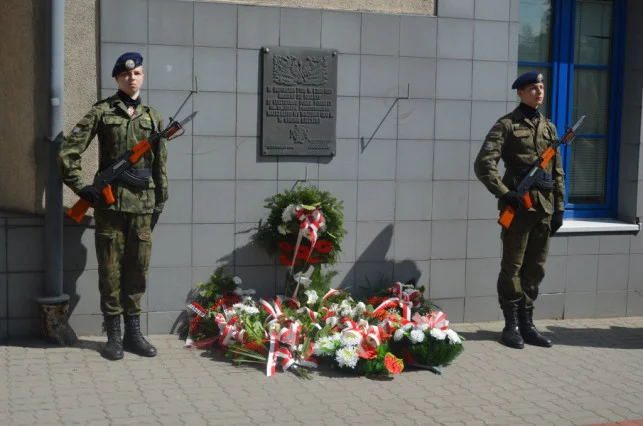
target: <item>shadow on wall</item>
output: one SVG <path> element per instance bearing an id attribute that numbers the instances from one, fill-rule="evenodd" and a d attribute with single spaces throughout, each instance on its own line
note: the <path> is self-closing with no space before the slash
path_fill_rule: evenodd
<path id="1" fill-rule="evenodd" d="M 63 211 L 64 218 L 63 249 L 63 292 L 70 296 L 70 300 L 69 315 L 74 314 L 81 300 L 80 294 L 97 294 L 98 284 L 97 280 L 92 279 L 82 280 L 81 277 L 84 273 L 91 277 L 95 275 L 93 273 L 96 268 L 96 259 L 88 259 L 88 251 L 94 252 L 94 250 L 88 250 L 88 245 L 93 243 L 93 232 L 89 231 L 93 228 L 91 218 L 87 216 L 80 225 L 74 222 L 66 216 Z M 95 287 L 90 289 L 78 289 L 79 283 Z M 93 311 L 98 310 L 98 305 Z"/>

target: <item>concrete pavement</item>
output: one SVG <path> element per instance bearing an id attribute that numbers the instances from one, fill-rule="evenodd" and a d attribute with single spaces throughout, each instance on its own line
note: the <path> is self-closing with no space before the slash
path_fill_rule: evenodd
<path id="1" fill-rule="evenodd" d="M 159 349 L 159 357 L 147 360 L 127 353 L 124 360 L 111 363 L 98 355 L 105 337 L 82 337 L 78 347 L 60 348 L 34 341 L 11 341 L 0 348 L 0 425 L 159 425 L 296 425 L 348 425 L 371 424 L 411 425 L 585 425 L 643 419 L 643 317 L 609 319 L 542 321 L 535 322 L 556 344 L 550 349 L 527 347 L 523 350 L 508 349 L 498 342 L 503 322 L 452 324 L 453 328 L 466 338 L 464 353 L 439 376 L 427 371 L 407 371 L 393 378 L 372 379 L 342 375 L 326 369 L 314 371 L 313 380 L 307 381 L 279 369 L 276 377 L 266 378 L 264 365 L 235 366 L 218 355 L 213 358 L 201 350 L 185 349 L 177 336 L 155 335 L 149 338 Z"/>

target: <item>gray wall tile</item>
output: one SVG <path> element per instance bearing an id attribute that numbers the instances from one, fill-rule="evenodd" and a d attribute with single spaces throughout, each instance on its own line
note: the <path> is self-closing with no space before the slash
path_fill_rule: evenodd
<path id="1" fill-rule="evenodd" d="M 148 84 L 150 89 L 169 90 L 190 90 L 194 87 L 193 70 L 192 64 L 193 60 L 193 48 L 181 46 L 169 46 L 149 45 L 149 60 L 146 68 Z"/>
<path id="2" fill-rule="evenodd" d="M 7 271 L 12 272 L 25 272 L 42 271 L 44 267 L 44 227 L 17 227 L 15 228 L 9 227 L 7 231 L 8 246 L 7 267 Z"/>
<path id="3" fill-rule="evenodd" d="M 277 162 L 276 157 L 259 156 L 258 138 L 238 138 L 236 152 L 236 179 L 266 179 L 270 180 L 277 179 Z"/>
<path id="4" fill-rule="evenodd" d="M 630 235 L 600 235 L 599 238 L 599 254 L 624 254 L 630 252 L 630 242 L 632 238 Z"/>
<path id="5" fill-rule="evenodd" d="M 236 93 L 223 93 L 201 92 L 193 95 L 194 109 L 199 111 L 199 119 L 194 121 L 193 130 L 194 134 L 200 136 L 235 136 L 236 128 Z"/>
<path id="6" fill-rule="evenodd" d="M 280 16 L 280 9 L 272 7 L 238 6 L 238 26 L 237 47 L 256 49 L 265 46 L 277 46 L 279 42 Z"/>
<path id="7" fill-rule="evenodd" d="M 185 310 L 178 310 L 176 311 L 150 312 L 147 314 L 148 320 L 148 327 L 147 332 L 149 335 L 160 334 L 168 334 L 177 333 L 177 326 L 179 325 L 180 317 L 184 314 Z M 149 339 L 154 343 L 153 339 Z"/>
<path id="8" fill-rule="evenodd" d="M 402 16 L 400 26 L 400 56 L 428 57 L 435 57 L 437 49 L 437 29 L 438 21 L 435 17 L 415 16 Z"/>
<path id="9" fill-rule="evenodd" d="M 195 180 L 193 183 L 193 191 L 194 195 L 193 206 L 193 223 L 234 223 L 235 217 L 235 206 L 233 202 L 235 195 L 235 181 L 229 181 Z"/>
<path id="10" fill-rule="evenodd" d="M 450 0 L 448 1 L 444 1 L 439 3 L 437 11 L 437 15 L 441 17 L 474 18 L 474 0 Z"/>
<path id="11" fill-rule="evenodd" d="M 629 252 L 633 254 L 643 254 L 643 233 L 639 232 L 637 235 L 633 235 L 631 236 L 630 245 L 630 250 Z"/>
<path id="12" fill-rule="evenodd" d="M 0 272 L 5 272 L 7 269 L 7 227 L 0 227 Z"/>
<path id="13" fill-rule="evenodd" d="M 8 301 L 8 317 L 13 318 L 38 318 L 40 314 L 36 298 L 42 295 L 44 275 L 40 273 L 27 272 L 29 273 L 10 273 L 7 275 Z"/>
<path id="14" fill-rule="evenodd" d="M 477 60 L 508 61 L 509 36 L 509 24 L 505 22 L 475 21 L 474 38 L 474 51 L 473 58 Z"/>
<path id="15" fill-rule="evenodd" d="M 567 271 L 567 256 L 555 256 L 549 255 L 545 267 L 545 276 L 539 288 L 540 293 L 543 294 L 561 293 L 565 292 Z"/>
<path id="16" fill-rule="evenodd" d="M 320 158 L 319 169 L 319 176 L 320 180 L 356 180 L 358 173 L 358 159 L 359 139 L 337 139 L 336 142 L 337 155 L 327 158 Z"/>
<path id="17" fill-rule="evenodd" d="M 628 291 L 627 298 L 627 305 L 626 316 L 643 316 L 643 294 L 639 291 Z"/>
<path id="18" fill-rule="evenodd" d="M 234 224 L 194 224 L 192 227 L 192 266 L 205 266 L 214 265 L 223 258 L 228 256 L 234 251 Z"/>
<path id="19" fill-rule="evenodd" d="M 471 133 L 469 120 L 460 120 L 459 117 L 471 117 L 471 101 L 447 100 L 436 100 L 435 125 L 435 139 L 450 140 L 468 140 Z"/>
<path id="20" fill-rule="evenodd" d="M 449 59 L 437 58 L 437 65 L 436 92 L 436 99 L 457 99 L 466 100 L 471 99 L 472 91 L 472 73 L 473 61 L 469 60 L 453 59 Z"/>
<path id="21" fill-rule="evenodd" d="M 510 9 L 510 21 L 513 22 L 518 22 L 519 20 L 519 13 L 520 1 L 522 0 L 511 0 Z"/>
<path id="22" fill-rule="evenodd" d="M 567 274 L 567 284 L 566 289 L 567 293 L 591 291 L 595 293 L 597 289 L 598 259 L 598 255 L 568 255 Z"/>
<path id="23" fill-rule="evenodd" d="M 8 314 L 8 279 L 6 274 L 0 274 L 0 318 L 6 318 Z"/>
<path id="24" fill-rule="evenodd" d="M 373 139 L 364 150 L 359 153 L 358 166 L 358 177 L 361 181 L 362 179 L 379 180 L 391 180 L 395 179 L 395 170 L 396 162 L 394 161 L 396 154 L 396 140 L 379 140 Z"/>
<path id="25" fill-rule="evenodd" d="M 344 228 L 346 233 L 342 241 L 340 246 L 342 251 L 340 254 L 339 260 L 344 263 L 355 262 L 356 258 L 357 227 L 357 222 L 352 222 L 344 221 Z"/>
<path id="26" fill-rule="evenodd" d="M 78 336 L 95 336 L 101 334 L 103 320 L 103 316 L 99 314 L 72 314 L 69 319 L 69 324 Z M 141 329 L 143 325 L 141 322 Z"/>
<path id="27" fill-rule="evenodd" d="M 454 141 L 456 140 L 447 141 L 435 140 L 434 157 L 433 176 L 436 181 L 443 180 L 468 180 L 469 176 L 469 159 L 470 143 L 467 141 Z"/>
<path id="28" fill-rule="evenodd" d="M 568 293 L 565 296 L 565 309 L 564 313 L 565 319 L 578 318 L 590 318 L 595 316 L 596 310 L 597 297 L 596 293 Z"/>
<path id="29" fill-rule="evenodd" d="M 466 221 L 460 220 L 433 220 L 432 224 L 431 259 L 462 259 L 466 258 L 466 240 L 467 234 Z"/>
<path id="30" fill-rule="evenodd" d="M 144 62 L 144 68 L 146 75 L 141 89 L 146 90 L 149 84 L 150 74 L 153 66 L 148 55 L 148 46 L 144 44 L 106 43 L 102 42 L 100 47 L 101 51 L 100 59 L 101 63 L 99 72 L 101 89 L 117 89 L 117 84 L 114 77 L 111 76 L 116 59 L 126 52 L 133 51 L 139 52 L 143 56 Z M 111 96 L 114 92 L 110 90 L 109 95 Z M 105 98 L 105 96 L 100 97 Z"/>
<path id="31" fill-rule="evenodd" d="M 192 180 L 189 179 L 185 180 L 170 180 L 168 186 L 170 196 L 164 206 L 163 213 L 159 219 L 159 223 L 192 223 L 193 217 L 192 196 L 193 198 L 192 184 Z"/>
<path id="32" fill-rule="evenodd" d="M 275 275 L 276 268 L 273 264 L 269 266 L 239 266 L 235 267 L 235 274 L 241 278 L 244 283 L 253 283 L 252 285 L 256 292 L 257 292 L 255 297 L 259 298 L 262 297 L 274 297 L 276 288 L 276 280 Z"/>
<path id="33" fill-rule="evenodd" d="M 465 296 L 466 268 L 466 261 L 462 259 L 456 259 L 454 260 L 431 260 L 431 267 L 430 290 L 429 294 L 431 299 L 461 298 Z"/>
<path id="34" fill-rule="evenodd" d="M 237 49 L 228 48 L 194 47 L 194 72 L 198 79 L 199 90 L 208 91 L 231 92 L 235 92 L 237 84 L 236 82 L 237 76 Z"/>
<path id="35" fill-rule="evenodd" d="M 359 96 L 360 88 L 360 67 L 361 57 L 357 55 L 339 54 L 338 59 L 337 92 L 338 96 Z"/>
<path id="36" fill-rule="evenodd" d="M 322 14 L 320 10 L 306 9 L 282 8 L 281 11 L 280 46 L 318 47 L 321 47 L 322 18 Z"/>
<path id="37" fill-rule="evenodd" d="M 438 21 L 437 38 L 437 57 L 442 58 L 469 59 L 473 59 L 473 51 L 474 21 L 466 19 L 457 19 L 441 18 Z"/>
<path id="38" fill-rule="evenodd" d="M 595 314 L 597 318 L 622 317 L 626 316 L 627 308 L 627 299 L 628 291 L 610 291 L 604 292 L 598 291 L 596 298 L 597 309 Z"/>
<path id="39" fill-rule="evenodd" d="M 193 175 L 192 166 L 193 161 L 192 148 L 193 145 L 192 136 L 186 136 L 170 142 L 167 147 L 168 152 L 167 169 L 167 179 L 191 179 Z"/>
<path id="40" fill-rule="evenodd" d="M 356 249 L 356 256 L 357 262 L 382 262 L 386 260 L 392 260 L 394 257 L 394 227 L 392 223 L 384 222 L 357 222 Z"/>
<path id="41" fill-rule="evenodd" d="M 261 130 L 259 126 L 261 125 L 261 114 L 259 102 L 259 96 L 256 94 L 237 94 L 237 114 L 236 133 L 238 137 L 259 136 L 261 135 Z"/>
<path id="42" fill-rule="evenodd" d="M 230 261 L 234 261 L 234 265 L 274 265 L 279 254 L 272 256 L 267 253 L 263 248 L 253 243 L 252 237 L 257 233 L 257 223 L 237 223 L 235 227 L 234 242 L 234 256 L 230 256 Z M 292 258 L 292 252 L 287 255 Z"/>
<path id="43" fill-rule="evenodd" d="M 399 221 L 412 220 L 427 221 L 431 219 L 433 192 L 433 184 L 429 181 L 409 181 L 405 182 L 397 182 L 396 187 L 395 214 L 395 219 Z"/>
<path id="44" fill-rule="evenodd" d="M 238 181 L 236 183 L 236 222 L 257 222 L 261 219 L 267 217 L 268 213 L 263 207 L 265 199 L 274 195 L 277 191 L 276 181 Z"/>
<path id="45" fill-rule="evenodd" d="M 475 19 L 505 21 L 509 21 L 510 15 L 510 0 L 475 0 L 475 10 L 474 15 Z"/>
<path id="46" fill-rule="evenodd" d="M 370 138 L 379 139 L 389 139 L 397 137 L 397 104 L 391 109 L 395 99 L 360 97 L 359 114 L 359 137 L 365 139 L 365 144 Z"/>
<path id="47" fill-rule="evenodd" d="M 469 191 L 468 210 L 467 219 L 492 219 L 497 222 L 499 212 L 497 206 L 497 199 L 478 181 L 468 181 Z M 501 228 L 497 227 L 498 234 Z"/>
<path id="48" fill-rule="evenodd" d="M 192 99 L 188 100 L 180 111 L 178 116 L 174 116 L 189 94 L 189 91 L 147 90 L 147 96 L 147 103 L 158 111 L 164 119 L 164 125 L 169 124 L 170 117 L 179 121 L 183 119 L 193 112 L 192 103 Z M 192 129 L 194 121 L 200 120 L 202 118 L 197 114 L 193 121 L 187 123 L 184 127 L 185 132 L 184 135 L 188 136 L 192 135 Z M 179 139 L 171 144 L 172 145 L 178 141 L 182 141 L 186 139 Z M 142 99 L 144 103 L 146 99 Z"/>
<path id="49" fill-rule="evenodd" d="M 599 255 L 598 276 L 598 280 L 597 287 L 599 291 L 606 290 L 627 290 L 628 286 L 629 258 L 629 254 L 617 254 L 615 255 Z"/>
<path id="50" fill-rule="evenodd" d="M 400 100 L 399 107 L 398 137 L 402 139 L 432 139 L 434 136 L 434 127 L 435 105 L 434 100 L 412 100 Z"/>
<path id="51" fill-rule="evenodd" d="M 481 141 L 479 142 L 475 142 L 475 151 L 476 155 L 482 146 L 482 142 L 495 122 L 500 118 L 506 114 L 506 102 L 474 101 L 472 102 L 471 119 L 471 141 Z"/>
<path id="52" fill-rule="evenodd" d="M 152 254 L 150 264 L 151 267 L 169 267 L 190 266 L 191 262 L 191 248 L 192 244 L 191 240 L 192 226 L 187 224 L 160 224 L 159 222 L 154 232 Z"/>
<path id="53" fill-rule="evenodd" d="M 393 262 L 360 262 L 355 264 L 355 280 L 354 291 L 357 296 L 364 291 L 363 287 L 368 286 L 369 282 L 373 288 L 381 288 L 389 285 L 394 281 L 393 272 Z"/>
<path id="54" fill-rule="evenodd" d="M 356 97 L 337 97 L 336 137 L 341 138 L 357 138 L 359 135 L 359 117 L 360 113 L 359 108 L 359 102 L 360 98 Z"/>
<path id="55" fill-rule="evenodd" d="M 237 89 L 238 93 L 258 93 L 260 84 L 260 59 L 261 51 L 259 50 L 237 49 Z"/>
<path id="56" fill-rule="evenodd" d="M 394 220 L 395 206 L 395 181 L 360 181 L 358 184 L 358 221 L 381 220 Z"/>
<path id="57" fill-rule="evenodd" d="M 508 60 L 514 64 L 518 61 L 519 38 L 519 22 L 511 22 L 509 25 L 509 45 Z M 513 68 L 508 67 L 508 71 Z"/>
<path id="58" fill-rule="evenodd" d="M 409 96 L 414 99 L 423 98 L 435 98 L 436 86 L 436 58 L 421 58 L 401 57 L 399 67 L 399 97 Z"/>
<path id="59" fill-rule="evenodd" d="M 194 179 L 235 179 L 236 148 L 235 138 L 231 137 L 222 137 L 194 136 L 193 141 L 194 146 L 193 167 Z"/>
<path id="60" fill-rule="evenodd" d="M 322 271 L 326 272 L 328 270 L 336 271 L 338 275 L 335 275 L 331 281 L 330 286 L 332 288 L 342 288 L 352 290 L 355 283 L 355 266 L 351 263 L 338 263 L 328 267 L 322 267 Z M 279 282 L 278 285 L 279 288 Z"/>
<path id="61" fill-rule="evenodd" d="M 391 15 L 364 13 L 362 14 L 361 37 L 361 54 L 398 55 L 399 51 L 399 45 L 400 15 Z"/>
<path id="62" fill-rule="evenodd" d="M 477 61 L 473 61 L 473 82 L 472 99 L 486 101 L 504 101 L 507 99 L 509 86 L 507 84 L 508 77 L 507 72 L 507 65 L 503 62 Z"/>
<path id="63" fill-rule="evenodd" d="M 562 319 L 565 311 L 565 294 L 560 293 L 560 294 L 542 294 L 535 303 L 534 319 L 548 319 L 552 318 L 557 319 Z"/>
<path id="64" fill-rule="evenodd" d="M 466 297 L 493 296 L 496 300 L 496 308 L 497 306 L 497 284 L 500 262 L 500 258 L 486 259 L 466 259 Z"/>
<path id="65" fill-rule="evenodd" d="M 467 259 L 494 258 L 501 256 L 501 251 L 500 228 L 496 220 L 469 220 L 467 226 Z"/>
<path id="66" fill-rule="evenodd" d="M 430 140 L 398 140 L 396 175 L 397 180 L 431 180 L 433 175 L 433 154 L 434 142 Z"/>
<path id="67" fill-rule="evenodd" d="M 70 270 L 80 271 L 88 269 L 97 269 L 97 264 L 95 245 L 94 231 L 92 228 L 83 226 L 65 226 L 63 230 L 63 270 Z"/>
<path id="68" fill-rule="evenodd" d="M 405 261 L 395 262 L 393 266 L 394 279 L 401 282 L 409 282 L 413 279 L 416 283 L 416 287 L 424 286 L 426 290 L 423 294 L 428 295 L 428 290 L 430 282 L 430 261 L 419 261 L 403 260 Z"/>
<path id="69" fill-rule="evenodd" d="M 558 235 L 550 239 L 549 255 L 567 255 L 568 238 Z"/>
<path id="70" fill-rule="evenodd" d="M 431 225 L 431 221 L 409 221 L 407 222 L 396 222 L 394 232 L 395 236 L 394 240 L 395 244 L 395 261 L 409 260 L 427 261 L 430 259 Z"/>
<path id="71" fill-rule="evenodd" d="M 433 181 L 433 188 L 432 218 L 435 220 L 460 219 L 466 219 L 468 212 L 468 181 Z"/>
<path id="72" fill-rule="evenodd" d="M 394 98 L 398 96 L 399 70 L 399 58 L 394 56 L 361 55 L 360 76 L 360 96 L 385 97 Z"/>
<path id="73" fill-rule="evenodd" d="M 305 180 L 315 182 L 318 178 L 319 172 L 318 157 L 311 157 L 304 156 L 300 157 L 280 157 L 278 164 L 278 180 L 293 180 L 301 182 Z"/>
<path id="74" fill-rule="evenodd" d="M 464 297 L 462 298 L 436 299 L 432 300 L 443 312 L 447 313 L 447 317 L 451 324 L 460 322 L 464 322 L 464 304 L 465 302 Z"/>
<path id="75" fill-rule="evenodd" d="M 497 296 L 485 296 L 483 297 L 467 297 L 465 300 L 465 304 L 464 321 L 467 322 L 490 321 L 494 321 L 500 319 L 501 313 L 498 304 Z"/>
<path id="76" fill-rule="evenodd" d="M 154 6 L 149 8 L 149 43 L 153 44 L 193 46 L 194 9 L 192 2 L 156 2 Z"/>
<path id="77" fill-rule="evenodd" d="M 191 268 L 187 267 L 184 268 L 150 268 L 149 275 L 148 306 L 150 311 L 179 311 L 185 309 L 187 297 L 192 287 Z"/>
<path id="78" fill-rule="evenodd" d="M 194 42 L 195 46 L 229 47 L 236 47 L 237 43 L 237 5 L 233 4 L 223 4 L 194 2 Z"/>
<path id="79" fill-rule="evenodd" d="M 643 255 L 639 254 L 630 254 L 629 261 L 629 267 L 628 290 L 643 290 Z"/>
<path id="80" fill-rule="evenodd" d="M 569 237 L 568 246 L 568 255 L 593 254 L 599 254 L 599 245 L 600 237 L 597 235 L 590 235 L 588 236 L 581 236 Z"/>
<path id="81" fill-rule="evenodd" d="M 360 53 L 361 31 L 361 13 L 356 13 L 329 11 L 322 11 L 321 46 L 323 48 L 337 49 L 340 53 Z"/>
<path id="82" fill-rule="evenodd" d="M 105 42 L 136 43 L 147 43 L 148 39 L 148 0 L 113 0 L 109 2 L 100 2 L 100 41 Z M 115 61 L 116 57 L 112 59 Z"/>
<path id="83" fill-rule="evenodd" d="M 358 181 L 342 181 L 338 180 L 334 181 L 327 181 L 319 180 L 319 190 L 328 191 L 332 194 L 332 196 L 343 202 L 344 221 L 356 221 L 357 217 L 357 189 Z"/>

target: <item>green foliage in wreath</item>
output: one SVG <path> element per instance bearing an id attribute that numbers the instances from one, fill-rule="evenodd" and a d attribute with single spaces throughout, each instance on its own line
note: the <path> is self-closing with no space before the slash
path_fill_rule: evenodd
<path id="1" fill-rule="evenodd" d="M 441 340 L 432 337 L 428 329 L 425 333 L 425 340 L 421 343 L 412 343 L 406 336 L 397 343 L 392 338 L 389 343 L 392 351 L 395 355 L 403 359 L 407 365 L 418 364 L 424 366 L 434 366 L 436 367 L 450 365 L 464 350 L 462 343 L 456 343 L 450 342 L 448 338 Z"/>

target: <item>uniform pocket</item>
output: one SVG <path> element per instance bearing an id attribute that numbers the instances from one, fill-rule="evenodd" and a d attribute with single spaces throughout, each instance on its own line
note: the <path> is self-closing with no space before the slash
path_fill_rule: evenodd
<path id="1" fill-rule="evenodd" d="M 118 241 L 118 232 L 114 230 L 104 230 L 95 232 L 96 251 L 99 269 L 107 268 L 108 269 L 117 267 L 118 259 L 118 253 L 123 251 L 123 247 L 120 247 Z"/>
<path id="2" fill-rule="evenodd" d="M 139 267 L 144 274 L 148 270 L 150 261 L 151 254 L 152 238 L 151 233 L 148 229 L 144 231 L 140 231 L 137 235 L 138 239 L 138 244 L 137 259 Z"/>
<path id="3" fill-rule="evenodd" d="M 123 118 L 116 116 L 112 116 L 108 115 L 103 117 L 103 123 L 109 126 L 115 125 L 119 125 L 123 124 L 125 120 Z"/>
<path id="4" fill-rule="evenodd" d="M 531 131 L 527 129 L 516 129 L 518 130 L 514 130 L 513 133 L 514 137 L 519 138 L 529 137 L 531 135 Z"/>

